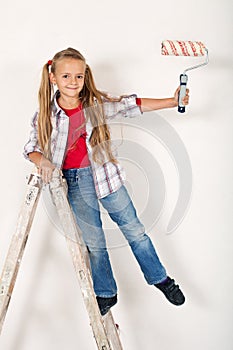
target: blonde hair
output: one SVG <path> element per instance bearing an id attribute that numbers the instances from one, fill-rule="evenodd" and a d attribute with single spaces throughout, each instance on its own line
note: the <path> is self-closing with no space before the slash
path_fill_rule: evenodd
<path id="1" fill-rule="evenodd" d="M 65 58 L 71 58 L 79 60 L 85 63 L 86 68 L 85 71 L 84 85 L 82 90 L 80 93 L 80 98 L 82 105 L 86 112 L 87 120 L 90 119 L 93 129 L 90 139 L 90 144 L 92 148 L 93 160 L 98 163 L 102 163 L 107 160 L 116 163 L 117 161 L 112 153 L 110 131 L 106 121 L 103 109 L 103 97 L 111 101 L 117 101 L 114 99 L 110 99 L 107 95 L 96 88 L 92 72 L 85 59 L 80 52 L 72 48 L 68 48 L 55 54 L 52 60 L 47 63 L 43 66 L 41 81 L 38 95 L 39 103 L 38 128 L 38 136 L 39 144 L 45 155 L 50 159 L 50 141 L 52 130 L 51 120 L 52 104 L 51 102 L 54 94 L 53 86 L 50 81 L 49 72 L 49 67 L 51 63 L 51 71 L 54 75 L 56 71 L 56 63 Z"/>

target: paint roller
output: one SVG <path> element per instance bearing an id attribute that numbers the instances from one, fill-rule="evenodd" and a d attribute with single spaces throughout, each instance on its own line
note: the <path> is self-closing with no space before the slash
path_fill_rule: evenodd
<path id="1" fill-rule="evenodd" d="M 183 113 L 185 112 L 185 107 L 182 102 L 182 100 L 186 93 L 186 87 L 188 79 L 186 72 L 200 67 L 208 64 L 209 60 L 208 54 L 208 50 L 202 42 L 194 41 L 177 41 L 167 40 L 162 42 L 162 49 L 161 51 L 162 55 L 188 56 L 198 57 L 205 56 L 205 62 L 199 64 L 188 68 L 184 70 L 183 74 L 180 75 L 180 88 L 178 106 L 178 112 Z"/>

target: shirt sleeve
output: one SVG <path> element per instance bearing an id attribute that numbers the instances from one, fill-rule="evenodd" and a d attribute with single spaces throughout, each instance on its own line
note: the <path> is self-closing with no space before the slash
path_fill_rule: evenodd
<path id="1" fill-rule="evenodd" d="M 31 123 L 31 129 L 29 139 L 27 143 L 26 143 L 24 147 L 23 156 L 28 160 L 30 160 L 28 156 L 29 153 L 34 152 L 38 152 L 43 153 L 40 148 L 38 142 L 38 112 L 36 112 L 33 117 Z"/>
<path id="2" fill-rule="evenodd" d="M 111 118 L 120 117 L 135 117 L 142 114 L 140 106 L 137 102 L 137 97 L 136 93 L 131 95 L 123 96 L 122 97 L 120 101 L 113 101 L 105 100 L 103 104 L 104 111 L 106 118 L 113 119 Z"/>
<path id="3" fill-rule="evenodd" d="M 139 106 L 141 106 L 141 98 L 136 98 L 136 104 Z"/>

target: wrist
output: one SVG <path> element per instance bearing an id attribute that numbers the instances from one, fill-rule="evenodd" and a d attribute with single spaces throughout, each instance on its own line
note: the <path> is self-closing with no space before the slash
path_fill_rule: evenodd
<path id="1" fill-rule="evenodd" d="M 42 156 L 43 156 L 42 153 L 35 151 L 30 153 L 29 152 L 28 156 L 30 160 L 34 163 L 36 167 L 39 167 L 41 162 Z"/>
<path id="2" fill-rule="evenodd" d="M 176 98 L 174 97 L 170 98 L 169 99 L 168 104 L 170 108 L 174 108 L 178 106 L 178 102 Z"/>

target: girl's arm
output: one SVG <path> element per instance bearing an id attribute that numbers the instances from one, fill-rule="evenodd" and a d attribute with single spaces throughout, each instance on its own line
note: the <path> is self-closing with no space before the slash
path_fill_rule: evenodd
<path id="1" fill-rule="evenodd" d="M 168 98 L 157 99 L 151 98 L 141 98 L 141 108 L 142 112 L 157 110 L 167 108 L 173 108 L 178 106 L 178 99 L 180 87 L 175 91 L 174 97 Z M 186 90 L 186 95 L 183 99 L 183 104 L 186 105 L 189 103 L 189 89 Z"/>
<path id="2" fill-rule="evenodd" d="M 28 154 L 29 159 L 35 164 L 37 168 L 39 168 L 41 161 L 42 157 L 43 157 L 42 153 L 38 152 L 32 152 Z"/>
<path id="3" fill-rule="evenodd" d="M 52 173 L 55 168 L 55 167 L 48 159 L 44 157 L 42 153 L 38 152 L 32 152 L 28 154 L 29 159 L 35 164 L 38 169 L 38 173 L 41 175 L 43 183 L 49 183 L 52 177 Z"/>

